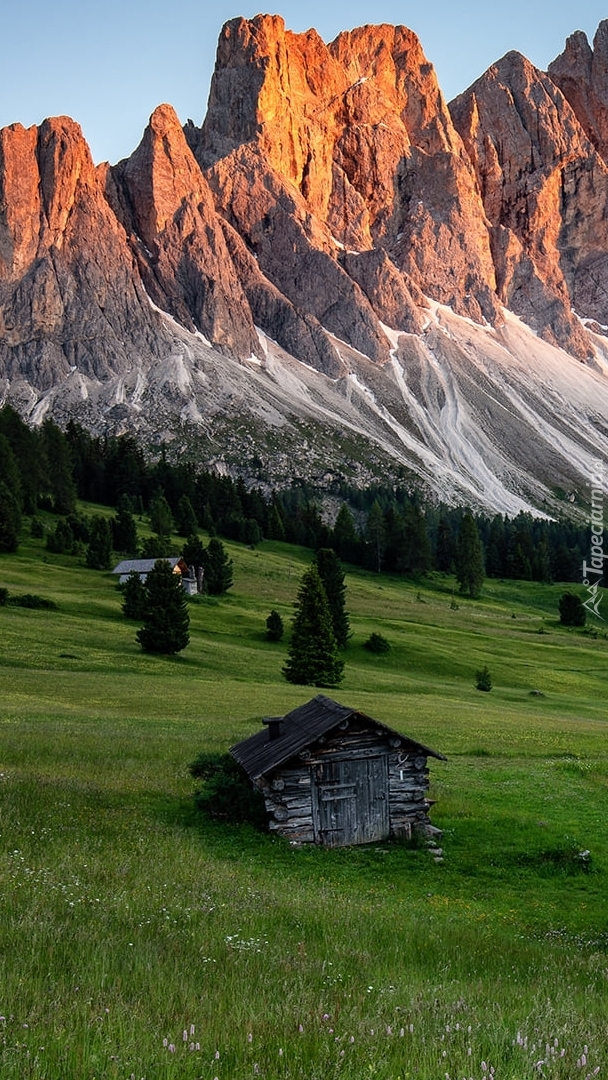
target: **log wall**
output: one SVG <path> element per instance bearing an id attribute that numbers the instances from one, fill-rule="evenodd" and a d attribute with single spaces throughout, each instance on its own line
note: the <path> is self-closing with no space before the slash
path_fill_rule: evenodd
<path id="1" fill-rule="evenodd" d="M 413 830 L 423 830 L 430 825 L 428 793 L 429 781 L 427 759 L 418 748 L 408 751 L 407 740 L 389 736 L 382 729 L 356 728 L 351 721 L 343 730 L 317 742 L 287 765 L 276 769 L 270 777 L 261 780 L 260 787 L 264 795 L 270 829 L 297 843 L 311 843 L 316 841 L 313 811 L 314 767 L 333 757 L 353 759 L 359 757 L 382 756 L 386 758 L 388 775 L 389 835 L 401 839 L 409 838 Z"/>

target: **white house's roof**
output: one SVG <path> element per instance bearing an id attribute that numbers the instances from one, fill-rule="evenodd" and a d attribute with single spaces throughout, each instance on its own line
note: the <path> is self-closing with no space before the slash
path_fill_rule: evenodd
<path id="1" fill-rule="evenodd" d="M 137 572 L 144 581 L 148 573 L 153 569 L 157 559 L 133 559 L 121 561 L 113 570 L 112 573 L 120 575 L 120 583 L 123 583 L 131 573 Z M 180 561 L 180 557 L 166 557 L 161 560 L 166 562 L 174 569 Z"/>

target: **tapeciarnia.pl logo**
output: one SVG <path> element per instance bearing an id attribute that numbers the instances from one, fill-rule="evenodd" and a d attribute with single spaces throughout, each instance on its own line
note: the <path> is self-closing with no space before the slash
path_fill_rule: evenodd
<path id="1" fill-rule="evenodd" d="M 582 566 L 583 584 L 587 589 L 588 595 L 583 606 L 603 621 L 603 616 L 599 613 L 599 608 L 603 594 L 600 588 L 604 572 L 604 562 L 608 555 L 604 553 L 604 517 L 603 513 L 604 491 L 604 470 L 602 462 L 597 462 L 591 477 L 591 500 L 590 523 L 591 541 L 589 557 L 589 562 L 584 560 Z"/>

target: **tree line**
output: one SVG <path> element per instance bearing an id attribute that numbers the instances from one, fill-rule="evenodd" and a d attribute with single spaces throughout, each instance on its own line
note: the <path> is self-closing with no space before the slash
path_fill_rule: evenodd
<path id="1" fill-rule="evenodd" d="M 168 554 L 161 541 L 174 531 L 187 540 L 200 528 L 211 534 L 253 545 L 265 538 L 303 545 L 315 550 L 330 548 L 345 562 L 368 569 L 418 577 L 432 570 L 458 573 L 459 544 L 479 542 L 481 562 L 486 576 L 541 581 L 577 581 L 588 544 L 588 528 L 571 520 L 549 521 L 525 512 L 513 517 L 475 513 L 464 507 L 429 504 L 408 487 L 377 484 L 363 490 L 340 484 L 322 493 L 304 481 L 270 494 L 247 487 L 244 481 L 204 468 L 192 459 L 169 460 L 164 445 L 151 461 L 134 435 L 95 436 L 71 420 L 64 431 L 48 418 L 37 428 L 29 427 L 10 405 L 0 409 L 0 550 L 16 550 L 23 514 L 35 518 L 40 510 L 49 510 L 62 518 L 50 543 L 65 551 L 72 544 L 91 544 L 87 523 L 76 515 L 77 498 L 114 508 L 110 537 L 98 539 L 119 552 L 134 553 L 136 516 L 148 515 L 155 537 L 140 554 L 153 558 Z M 321 503 L 329 494 L 338 510 L 331 524 L 323 514 Z"/>

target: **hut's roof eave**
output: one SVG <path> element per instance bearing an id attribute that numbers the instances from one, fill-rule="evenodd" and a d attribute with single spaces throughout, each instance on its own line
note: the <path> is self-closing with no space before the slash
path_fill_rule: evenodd
<path id="1" fill-rule="evenodd" d="M 282 730 L 278 736 L 271 737 L 270 725 L 232 747 L 229 752 L 245 770 L 253 781 L 258 781 L 268 772 L 283 765 L 317 740 L 353 716 L 357 715 L 388 734 L 397 737 L 424 754 L 440 760 L 446 760 L 442 754 L 398 732 L 357 709 L 342 705 L 323 695 L 319 694 L 312 700 L 273 722 L 280 723 Z"/>

